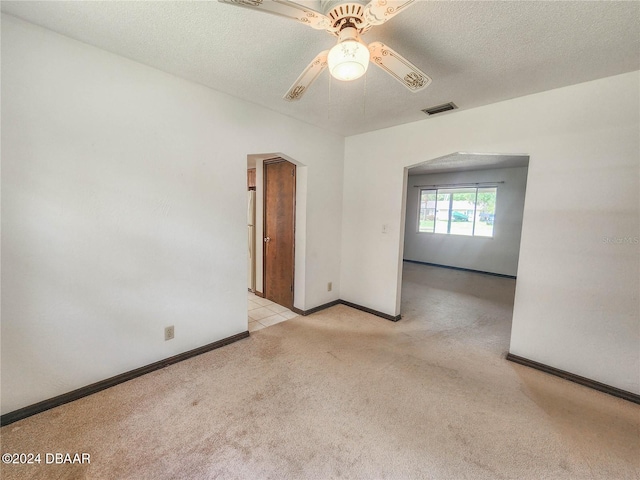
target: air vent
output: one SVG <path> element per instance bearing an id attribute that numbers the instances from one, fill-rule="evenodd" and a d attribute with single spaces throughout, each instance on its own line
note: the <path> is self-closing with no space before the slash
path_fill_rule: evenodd
<path id="1" fill-rule="evenodd" d="M 448 111 L 453 110 L 458 108 L 453 102 L 450 102 L 445 104 L 428 108 L 422 110 L 424 113 L 430 116 Z"/>

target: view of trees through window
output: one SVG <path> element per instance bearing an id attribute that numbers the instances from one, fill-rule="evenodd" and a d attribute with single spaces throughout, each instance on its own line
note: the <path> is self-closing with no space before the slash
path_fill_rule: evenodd
<path id="1" fill-rule="evenodd" d="M 420 194 L 419 224 L 418 231 L 423 232 L 472 236 L 492 237 L 494 224 L 497 187 L 455 187 L 447 188 L 421 189 Z"/>

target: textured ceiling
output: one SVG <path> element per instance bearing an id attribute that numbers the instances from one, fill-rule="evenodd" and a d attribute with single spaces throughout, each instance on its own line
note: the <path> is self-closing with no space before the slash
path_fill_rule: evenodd
<path id="1" fill-rule="evenodd" d="M 502 168 L 525 167 L 529 164 L 529 155 L 511 155 L 489 154 L 465 153 L 460 152 L 446 156 L 411 167 L 408 171 L 409 176 L 463 171 L 470 170 L 478 170 Z"/>
<path id="2" fill-rule="evenodd" d="M 423 119 L 421 109 L 452 101 L 462 110 L 550 89 L 640 69 L 640 2 L 519 2 L 436 2 L 420 0 L 384 25 L 372 28 L 363 38 L 364 42 L 382 41 L 414 63 L 434 80 L 423 92 L 413 93 L 372 64 L 365 77 L 350 83 L 330 81 L 326 70 L 299 102 L 286 102 L 281 98 L 303 69 L 317 53 L 333 46 L 335 39 L 330 35 L 290 20 L 214 1 L 196 2 L 2 2 L 2 11 L 76 39 L 346 136 Z M 318 0 L 309 4 L 318 8 Z"/>

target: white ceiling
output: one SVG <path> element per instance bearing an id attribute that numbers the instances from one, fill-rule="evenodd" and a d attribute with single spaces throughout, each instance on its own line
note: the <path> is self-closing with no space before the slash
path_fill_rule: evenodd
<path id="1" fill-rule="evenodd" d="M 331 81 L 326 70 L 299 102 L 285 102 L 281 97 L 316 54 L 334 45 L 335 37 L 291 20 L 214 1 L 190 2 L 109 1 L 105 2 L 2 2 L 2 11 L 87 43 L 246 100 L 345 136 L 424 119 L 421 109 L 451 101 L 463 110 L 537 92 L 640 69 L 640 2 L 482 1 L 439 2 L 420 0 L 384 25 L 372 28 L 363 38 L 364 42 L 382 41 L 414 63 L 434 80 L 424 91 L 414 94 L 372 64 L 365 78 L 347 83 Z"/>
<path id="2" fill-rule="evenodd" d="M 490 169 L 503 168 L 526 167 L 529 163 L 529 155 L 512 155 L 471 153 L 459 152 L 419 164 L 408 169 L 408 175 L 411 176 L 429 174 Z"/>

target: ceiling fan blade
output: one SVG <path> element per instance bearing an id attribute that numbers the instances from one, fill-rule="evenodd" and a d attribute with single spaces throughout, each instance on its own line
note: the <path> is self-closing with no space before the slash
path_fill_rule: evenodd
<path id="1" fill-rule="evenodd" d="M 219 0 L 219 2 L 248 8 L 293 19 L 319 30 L 333 30 L 330 19 L 321 13 L 294 2 L 286 0 Z"/>
<path id="2" fill-rule="evenodd" d="M 372 0 L 365 6 L 364 13 L 364 20 L 370 25 L 380 25 L 407 8 L 411 4 L 416 0 Z"/>
<path id="3" fill-rule="evenodd" d="M 381 42 L 373 42 L 367 46 L 371 54 L 371 61 L 388 73 L 410 90 L 415 93 L 427 87 L 431 82 L 431 78 L 421 71 L 417 67 L 393 50 Z"/>
<path id="4" fill-rule="evenodd" d="M 288 91 L 283 98 L 289 101 L 294 101 L 299 100 L 310 86 L 327 66 L 327 57 L 330 50 L 326 50 L 317 55 L 314 59 L 305 69 Z"/>

